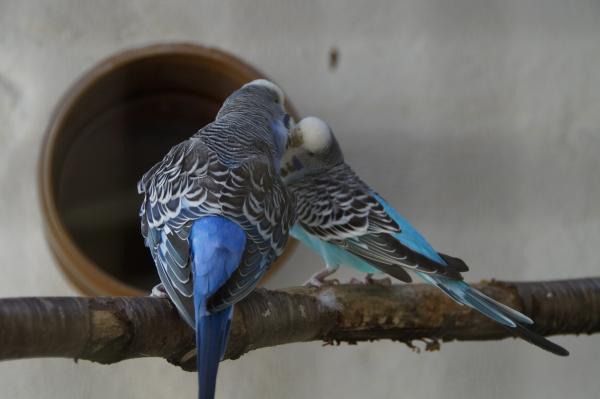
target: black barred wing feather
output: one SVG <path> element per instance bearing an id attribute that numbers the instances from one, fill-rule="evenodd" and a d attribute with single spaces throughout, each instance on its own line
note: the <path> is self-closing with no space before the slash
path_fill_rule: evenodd
<path id="1" fill-rule="evenodd" d="M 230 168 L 222 164 L 214 153 L 207 148 L 199 138 L 193 138 L 172 148 L 165 158 L 146 173 L 138 184 L 138 191 L 146 195 L 140 211 L 142 233 L 154 259 L 162 282 L 169 295 L 186 321 L 193 326 L 193 286 L 189 242 L 189 232 L 194 221 L 207 215 L 221 215 L 239 224 L 247 234 L 246 250 L 240 266 L 216 295 L 215 304 L 233 303 L 242 298 L 250 292 L 272 261 L 282 252 L 287 240 L 289 228 L 293 223 L 294 207 L 289 194 L 269 163 L 261 160 L 248 160 L 240 166 Z"/>
<path id="2" fill-rule="evenodd" d="M 176 265 L 170 264 L 167 259 L 169 256 L 164 249 L 163 243 L 168 242 L 169 239 L 184 241 L 179 238 L 175 238 L 158 229 L 150 229 L 146 238 L 146 244 L 150 251 L 154 260 L 160 279 L 167 293 L 186 322 L 193 328 L 195 319 L 194 304 L 192 299 L 193 291 L 191 273 L 186 255 L 186 265 L 180 268 Z M 179 254 L 185 254 L 184 250 Z M 189 253 L 189 246 L 187 249 Z"/>
<path id="3" fill-rule="evenodd" d="M 378 233 L 374 234 L 367 234 L 355 239 L 333 240 L 332 242 L 373 265 L 380 270 L 395 277 L 396 269 L 400 266 L 410 270 L 431 274 L 443 275 L 455 279 L 463 279 L 459 272 L 467 270 L 458 270 L 453 266 L 439 263 L 410 248 L 403 244 L 393 236 L 385 233 Z"/>
<path id="4" fill-rule="evenodd" d="M 257 162 L 247 164 L 237 169 L 231 174 L 229 183 L 225 186 L 221 198 L 222 209 L 239 223 L 248 234 L 252 245 L 247 245 L 242 263 L 225 284 L 213 295 L 208 305 L 209 310 L 219 310 L 240 300 L 256 287 L 260 279 L 275 259 L 282 253 L 287 242 L 289 230 L 295 222 L 295 201 L 285 187 L 279 176 L 275 174 L 270 164 Z"/>
<path id="5" fill-rule="evenodd" d="M 339 246 L 384 272 L 404 281 L 410 281 L 410 278 L 400 267 L 415 271 L 443 275 L 454 278 L 461 278 L 460 271 L 467 271 L 466 265 L 457 259 L 448 257 L 454 262 L 436 261 L 410 248 L 402 238 L 402 228 L 393 215 L 390 215 L 381 202 L 369 187 L 361 181 L 348 165 L 340 164 L 324 175 L 315 176 L 290 185 L 290 189 L 296 197 L 299 205 L 297 210 L 299 223 L 307 232 L 321 239 Z"/>
<path id="6" fill-rule="evenodd" d="M 370 193 L 368 188 L 345 163 L 335 167 L 328 174 L 306 178 L 289 186 L 290 191 L 295 195 L 298 203 L 297 212 L 298 220 L 303 228 L 309 233 L 327 241 L 354 238 L 371 233 L 379 233 L 383 232 L 392 233 L 401 231 L 398 225 L 386 212 L 384 208 Z"/>
<path id="7" fill-rule="evenodd" d="M 217 187 L 224 182 L 226 169 L 214 161 L 214 156 L 196 139 L 190 139 L 172 148 L 166 156 L 146 173 L 138 183 L 138 192 L 146 194 L 140 210 L 142 234 L 155 262 L 160 279 L 168 294 L 187 323 L 194 327 L 193 282 L 189 256 L 190 252 L 188 237 L 194 215 L 207 213 L 208 209 L 218 209 L 218 197 L 211 188 Z"/>

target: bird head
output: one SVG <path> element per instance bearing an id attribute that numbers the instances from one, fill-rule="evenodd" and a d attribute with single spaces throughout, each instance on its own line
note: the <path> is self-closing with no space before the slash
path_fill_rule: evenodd
<path id="1" fill-rule="evenodd" d="M 268 133 L 272 134 L 272 140 L 267 140 L 275 146 L 275 159 L 278 164 L 286 148 L 290 129 L 294 124 L 293 118 L 288 114 L 285 108 L 285 96 L 280 87 L 267 79 L 256 79 L 244 85 L 229 96 L 223 104 L 217 115 L 216 120 L 222 120 L 229 118 L 245 122 L 244 129 L 248 134 L 259 134 Z"/>
<path id="2" fill-rule="evenodd" d="M 288 148 L 282 160 L 281 173 L 284 178 L 287 182 L 292 182 L 301 178 L 307 175 L 312 175 L 325 172 L 329 169 L 338 165 L 344 162 L 343 154 L 339 145 L 330 127 L 322 120 L 316 117 L 306 117 L 301 120 L 294 126 L 290 130 L 290 136 L 288 140 Z"/>

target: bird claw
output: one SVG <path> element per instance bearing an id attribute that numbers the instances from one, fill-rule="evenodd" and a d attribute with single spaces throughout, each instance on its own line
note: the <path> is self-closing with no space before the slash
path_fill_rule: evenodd
<path id="1" fill-rule="evenodd" d="M 327 279 L 315 277 L 312 277 L 304 283 L 304 286 L 311 287 L 321 288 L 322 287 L 339 285 L 340 283 L 339 279 L 334 278 L 330 279 Z"/>
<path id="2" fill-rule="evenodd" d="M 375 285 L 383 287 L 391 287 L 392 283 L 391 279 L 388 277 L 377 279 L 373 278 L 371 274 L 367 274 L 364 279 L 365 280 L 361 280 L 354 278 L 354 277 L 349 280 L 349 284 L 373 285 Z"/>
<path id="3" fill-rule="evenodd" d="M 168 298 L 168 294 L 163 284 L 159 282 L 159 284 L 153 287 L 150 294 L 150 297 L 163 298 Z"/>
<path id="4" fill-rule="evenodd" d="M 314 287 L 321 288 L 319 287 L 339 285 L 340 281 L 335 278 L 329 279 L 325 279 L 330 276 L 337 271 L 337 267 L 331 267 L 329 266 L 324 269 L 312 275 L 310 279 L 304 283 L 304 286 Z"/>
<path id="5" fill-rule="evenodd" d="M 369 285 L 377 285 L 383 287 L 390 287 L 392 286 L 392 282 L 390 278 L 388 277 L 380 278 L 382 279 L 377 279 L 373 278 L 371 274 L 367 274 L 364 280 L 364 284 Z"/>

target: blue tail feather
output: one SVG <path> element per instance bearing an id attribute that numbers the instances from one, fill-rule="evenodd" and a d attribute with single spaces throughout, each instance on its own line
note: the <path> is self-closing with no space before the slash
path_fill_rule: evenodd
<path id="1" fill-rule="evenodd" d="M 472 287 L 464 281 L 448 279 L 444 277 L 419 273 L 419 276 L 427 282 L 436 286 L 442 290 L 454 300 L 462 305 L 466 305 L 471 307 L 497 322 L 508 327 L 514 328 L 517 324 L 509 317 L 507 317 L 505 309 L 496 305 L 498 303 Z M 512 310 L 516 314 L 520 321 L 532 321 L 524 315 Z"/>
<path id="2" fill-rule="evenodd" d="M 221 311 L 215 313 L 197 317 L 196 329 L 197 361 L 199 392 L 199 399 L 212 399 L 215 395 L 216 381 L 219 364 L 224 354 L 230 327 L 230 323 L 233 307 L 230 307 Z M 205 307 L 205 303 L 200 303 L 200 307 Z"/>
<path id="3" fill-rule="evenodd" d="M 226 348 L 233 309 L 232 306 L 216 312 L 208 312 L 206 306 L 209 299 L 218 289 L 224 285 L 239 265 L 245 249 L 246 237 L 244 232 L 237 224 L 219 216 L 209 216 L 197 220 L 192 227 L 190 235 L 193 265 L 194 299 L 196 323 L 197 364 L 200 399 L 214 399 L 218 366 Z"/>
<path id="4" fill-rule="evenodd" d="M 534 324 L 533 320 L 521 313 L 489 297 L 463 281 L 450 279 L 443 276 L 424 274 L 426 273 L 416 273 L 425 281 L 436 286 L 461 305 L 466 305 L 474 309 L 512 331 L 522 338 L 535 345 L 552 353 L 562 356 L 568 356 L 568 351 L 530 330 L 526 326 Z"/>

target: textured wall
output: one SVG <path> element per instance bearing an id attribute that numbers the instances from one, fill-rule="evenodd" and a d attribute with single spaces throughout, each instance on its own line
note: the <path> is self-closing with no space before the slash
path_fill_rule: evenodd
<path id="1" fill-rule="evenodd" d="M 36 188 L 36 164 L 42 135 L 53 106 L 72 80 L 96 62 L 117 50 L 158 41 L 189 40 L 224 48 L 251 62 L 279 82 L 303 114 L 315 114 L 328 120 L 336 132 L 351 164 L 415 223 L 439 249 L 463 257 L 471 266 L 470 278 L 533 279 L 597 275 L 600 222 L 600 6 L 595 1 L 533 0 L 522 1 L 435 0 L 347 2 L 330 0 L 293 2 L 260 1 L 261 5 L 230 1 L 4 1 L 0 1 L 0 269 L 0 296 L 75 294 L 57 271 L 43 238 Z M 222 365 L 219 389 L 222 398 L 390 398 L 529 398 L 596 397 L 600 389 L 597 366 L 600 355 L 599 337 L 560 337 L 555 340 L 571 350 L 571 358 L 561 360 L 519 341 L 445 344 L 439 353 L 415 354 L 401 344 L 384 343 L 323 349 L 318 343 L 293 345 L 258 351 Z M 101 398 L 194 397 L 195 378 L 159 360 L 135 360 L 108 367 L 82 362 L 49 359 L 0 363 L 0 398 Z M 298 250 L 286 274 L 278 274 L 272 286 L 300 283 L 320 263 L 315 256 Z M 339 48 L 339 65 L 333 70 L 328 67 L 329 49 Z"/>

